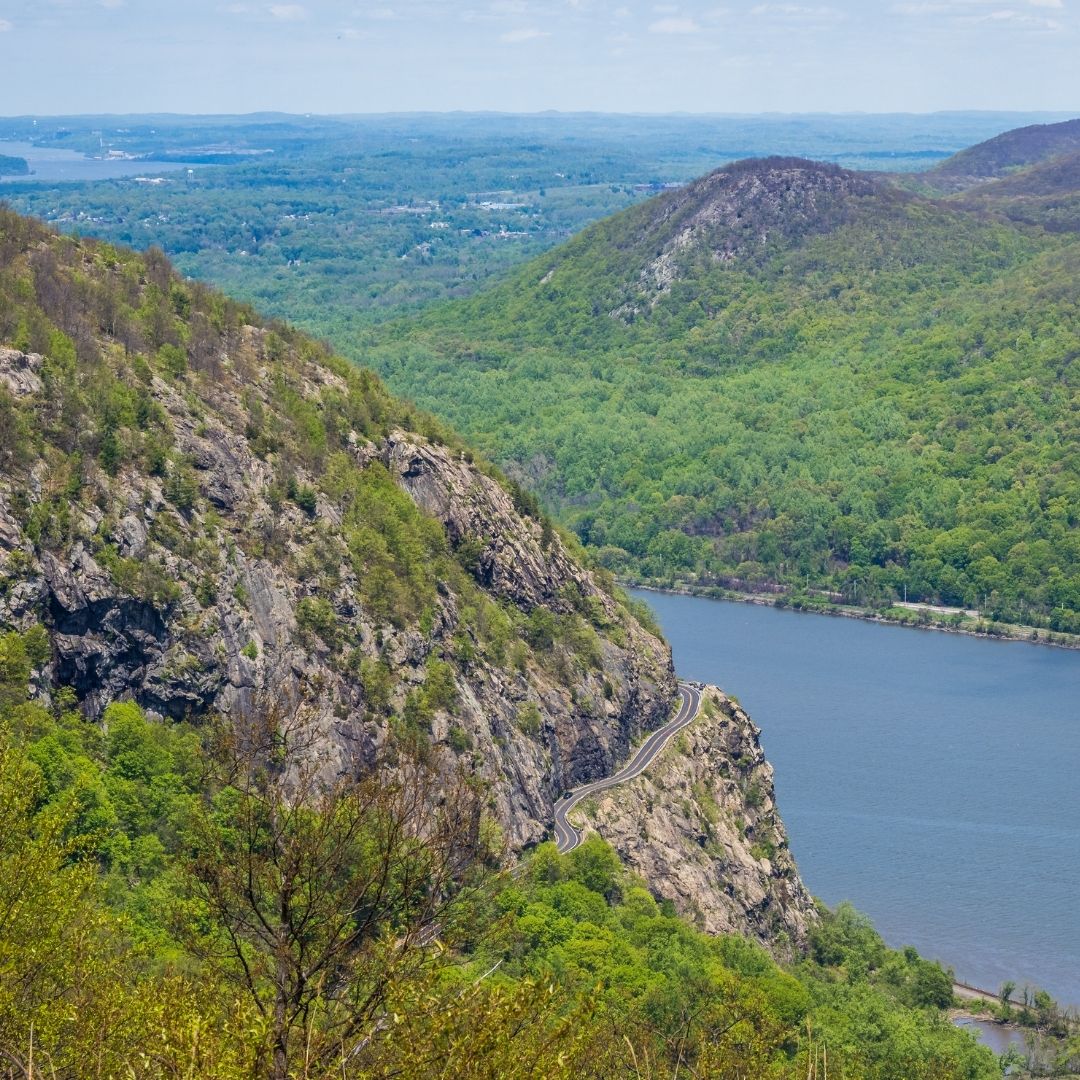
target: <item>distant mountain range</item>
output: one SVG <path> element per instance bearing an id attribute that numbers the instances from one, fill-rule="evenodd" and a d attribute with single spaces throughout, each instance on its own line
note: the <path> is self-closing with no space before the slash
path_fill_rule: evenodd
<path id="1" fill-rule="evenodd" d="M 1079 120 L 1007 132 L 914 177 L 858 173 L 799 159 L 744 160 L 595 224 L 499 286 L 371 338 L 367 355 L 397 390 L 447 417 L 539 493 L 605 565 L 626 576 L 754 589 L 777 584 L 789 592 L 829 590 L 879 605 L 901 596 L 977 608 L 996 618 L 1080 630 L 1080 433 L 1078 292 L 1080 203 Z"/>

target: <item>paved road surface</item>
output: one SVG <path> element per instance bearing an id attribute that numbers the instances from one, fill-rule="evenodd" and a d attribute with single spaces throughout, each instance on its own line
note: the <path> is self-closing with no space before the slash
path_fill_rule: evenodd
<path id="1" fill-rule="evenodd" d="M 700 708 L 700 691 L 689 684 L 679 683 L 679 692 L 681 703 L 679 711 L 673 720 L 653 733 L 640 748 L 630 763 L 621 770 L 607 778 L 594 781 L 574 789 L 557 802 L 554 813 L 554 825 L 557 848 L 560 853 L 567 853 L 577 847 L 582 841 L 582 835 L 570 824 L 567 814 L 585 798 L 640 775 L 664 748 L 673 736 L 695 718 Z"/>

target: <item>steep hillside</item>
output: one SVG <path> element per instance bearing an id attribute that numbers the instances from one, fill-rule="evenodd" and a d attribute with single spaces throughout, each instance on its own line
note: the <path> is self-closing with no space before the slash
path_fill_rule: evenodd
<path id="1" fill-rule="evenodd" d="M 827 233 L 857 217 L 859 201 L 881 193 L 881 188 L 868 177 L 832 166 L 795 159 L 770 158 L 734 163 L 650 204 L 641 212 L 628 214 L 613 245 L 625 260 L 624 269 L 637 268 L 641 291 L 652 301 L 678 281 L 717 264 L 747 263 L 761 265 L 770 255 L 794 245 L 803 237 Z M 632 318 L 639 309 L 628 303 L 617 310 L 619 317 Z M 554 283 L 558 275 L 557 264 L 546 281 Z"/>
<path id="2" fill-rule="evenodd" d="M 989 180 L 1006 176 L 1017 170 L 1047 161 L 1055 157 L 1080 151 L 1080 118 L 1054 124 L 1034 125 L 1009 131 L 957 153 L 918 178 L 919 183 L 939 192 L 958 191 Z"/>
<path id="3" fill-rule="evenodd" d="M 491 292 L 366 338 L 356 352 L 377 366 L 393 388 L 446 417 L 537 491 L 608 567 L 623 575 L 752 589 L 775 583 L 810 598 L 820 589 L 881 606 L 901 597 L 975 607 L 995 617 L 1063 630 L 1080 629 L 1080 495 L 1077 279 L 1080 249 L 1072 240 L 1003 223 L 999 212 L 981 213 L 896 190 L 883 181 L 812 163 L 772 159 L 740 164 L 599 223 Z"/>
<path id="4" fill-rule="evenodd" d="M 772 769 L 760 748 L 759 731 L 737 703 L 715 688 L 706 687 L 701 718 L 682 733 L 674 749 L 638 778 L 583 803 L 581 818 L 614 847 L 626 865 L 650 883 L 656 894 L 708 933 L 749 935 L 773 951 L 788 955 L 804 942 L 816 921 L 813 905 L 800 880 L 775 802 Z"/>
<path id="5" fill-rule="evenodd" d="M 926 173 L 915 176 L 894 176 L 893 180 L 910 190 L 946 196 L 953 205 L 987 216 L 997 216 L 1021 225 L 1040 227 L 1054 233 L 1080 231 L 1080 119 L 1062 123 L 1032 126 L 1014 130 L 958 153 Z"/>
<path id="6" fill-rule="evenodd" d="M 372 764 L 390 732 L 438 748 L 493 785 L 493 809 L 515 845 L 539 840 L 550 824 L 552 798 L 573 783 L 608 772 L 639 733 L 665 719 L 675 690 L 669 652 L 629 611 L 606 578 L 586 572 L 527 495 L 506 485 L 433 424 L 391 399 L 371 374 L 356 371 L 318 345 L 174 275 L 164 260 L 59 238 L 6 213 L 0 221 L 0 561 L 0 623 L 20 630 L 40 621 L 50 633 L 50 656 L 36 678 L 43 699 L 68 686 L 92 718 L 122 698 L 175 721 L 220 713 L 243 716 L 304 701 L 339 769 Z"/>
<path id="7" fill-rule="evenodd" d="M 717 693 L 653 781 L 601 806 L 602 826 L 649 882 L 626 872 L 614 850 L 593 836 L 567 857 L 541 843 L 511 876 L 497 871 L 504 849 L 542 838 L 562 787 L 609 771 L 635 737 L 667 716 L 674 689 L 669 652 L 600 573 L 589 572 L 532 500 L 426 419 L 318 344 L 174 275 L 164 259 L 58 237 L 0 210 L 0 1055 L 6 1075 L 62 1078 L 194 1076 L 224 1080 L 470 1076 L 612 1080 L 641 1072 L 803 1078 L 828 1057 L 835 1072 L 893 1080 L 988 1080 L 1001 1074 L 991 1054 L 943 1019 L 952 999 L 950 974 L 911 951 L 891 952 L 855 912 L 817 913 L 791 864 L 755 728 Z M 799 962 L 785 970 L 749 936 L 780 952 L 797 943 Z M 746 936 L 707 936 L 677 917 L 670 900 L 710 928 Z"/>
<path id="8" fill-rule="evenodd" d="M 977 184 L 952 197 L 956 204 L 984 213 L 1001 215 L 1020 224 L 1041 227 L 1051 232 L 1080 232 L 1080 151 L 1059 155 L 1009 174 L 1005 177 Z"/>

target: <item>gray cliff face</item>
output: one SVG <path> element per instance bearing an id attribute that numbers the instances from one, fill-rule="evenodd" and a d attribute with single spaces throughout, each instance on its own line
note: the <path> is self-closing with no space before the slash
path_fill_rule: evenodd
<path id="1" fill-rule="evenodd" d="M 14 257 L 36 297 L 18 334 L 40 351 L 0 348 L 0 634 L 44 626 L 51 648 L 31 680 L 32 694 L 45 705 L 74 700 L 96 720 L 117 700 L 133 700 L 164 723 L 223 717 L 241 730 L 262 712 L 282 721 L 302 710 L 320 766 L 330 775 L 374 767 L 392 770 L 402 744 L 474 779 L 487 794 L 487 811 L 515 852 L 550 835 L 554 802 L 566 789 L 615 772 L 641 737 L 667 720 L 677 692 L 669 649 L 636 618 L 608 575 L 590 571 L 527 495 L 501 480 L 431 421 L 391 398 L 371 374 L 347 364 L 286 326 L 258 326 L 256 314 L 171 273 L 162 260 L 55 237 L 29 226 Z M 748 933 L 775 944 L 801 937 L 812 909 L 791 862 L 753 725 L 720 694 L 644 778 L 611 791 L 596 808 L 598 827 L 660 896 L 668 896 L 710 930 Z"/>
<path id="2" fill-rule="evenodd" d="M 638 252 L 649 254 L 640 269 L 632 296 L 610 313 L 618 319 L 632 319 L 655 305 L 677 281 L 717 266 L 753 265 L 777 250 L 792 245 L 804 237 L 830 232 L 855 218 L 861 202 L 883 194 L 883 185 L 868 176 L 800 158 L 770 158 L 734 162 L 645 205 L 638 212 L 642 221 L 632 240 Z"/>
<path id="3" fill-rule="evenodd" d="M 703 711 L 643 775 L 583 804 L 581 822 L 613 845 L 628 866 L 644 878 L 650 889 L 708 932 L 748 934 L 781 955 L 802 942 L 817 916 L 814 903 L 799 876 L 774 799 L 773 770 L 762 753 L 758 730 L 740 706 L 714 687 L 703 692 Z"/>
<path id="4" fill-rule="evenodd" d="M 155 377 L 151 391 L 168 419 L 178 450 L 190 464 L 194 491 L 179 510 L 164 478 L 125 468 L 112 477 L 89 465 L 80 497 L 70 503 L 70 539 L 51 547 L 30 538 L 26 523 L 48 491 L 49 477 L 41 462 L 0 477 L 0 624 L 22 628 L 40 620 L 50 632 L 54 659 L 40 680 L 41 692 L 71 685 L 88 715 L 96 716 L 114 699 L 132 699 L 163 718 L 196 720 L 214 712 L 242 716 L 269 703 L 313 702 L 323 746 L 338 769 L 373 763 L 390 723 L 424 685 L 432 658 L 450 666 L 454 703 L 435 709 L 427 736 L 438 751 L 490 783 L 492 811 L 515 847 L 544 839 L 555 799 L 565 788 L 611 771 L 635 738 L 665 720 L 675 691 L 670 653 L 574 560 L 555 531 L 518 512 L 508 491 L 456 452 L 399 429 L 378 442 L 351 435 L 352 458 L 363 469 L 383 469 L 462 554 L 478 589 L 498 606 L 526 615 L 539 609 L 589 626 L 590 660 L 584 664 L 562 643 L 543 650 L 522 645 L 513 656 L 494 656 L 477 642 L 475 601 L 440 581 L 435 612 L 424 626 L 371 611 L 340 528 L 343 508 L 320 490 L 313 514 L 272 497 L 274 470 L 242 434 L 255 394 L 270 408 L 271 366 L 258 364 L 259 332 L 252 330 L 245 349 L 242 382 L 227 358 L 212 393 L 198 402 L 176 385 Z M 39 358 L 8 350 L 0 355 L 0 382 L 32 406 L 43 397 Z M 328 602 L 339 639 L 355 643 L 347 653 L 302 624 L 304 600 Z M 312 363 L 302 372 L 311 399 L 340 382 L 335 373 Z M 379 709 L 362 674 L 365 663 L 380 664 L 389 674 Z"/>

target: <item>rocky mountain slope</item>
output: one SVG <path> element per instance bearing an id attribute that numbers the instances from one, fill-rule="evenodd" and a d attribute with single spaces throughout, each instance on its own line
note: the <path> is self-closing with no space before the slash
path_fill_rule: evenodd
<path id="1" fill-rule="evenodd" d="M 538 492 L 606 567 L 633 580 L 791 594 L 795 603 L 814 604 L 827 594 L 884 608 L 902 597 L 979 610 L 984 617 L 1058 631 L 1080 630 L 1080 531 L 1075 514 L 1054 509 L 1076 505 L 1080 484 L 1076 453 L 1077 247 L 1070 223 L 1079 220 L 1076 197 L 1058 176 L 1048 194 L 980 198 L 981 187 L 947 198 L 900 190 L 886 179 L 790 158 L 739 163 L 594 225 L 494 290 L 373 335 L 363 352 L 394 388 L 444 416 Z M 1020 172 L 984 188 L 1021 182 Z"/>
<path id="2" fill-rule="evenodd" d="M 433 422 L 391 398 L 370 373 L 356 370 L 311 341 L 176 276 L 162 259 L 56 237 L 6 212 L 0 216 L 0 349 L 0 626 L 25 632 L 40 624 L 48 634 L 32 683 L 39 702 L 77 701 L 86 717 L 97 720 L 112 701 L 132 700 L 164 722 L 223 715 L 240 727 L 257 712 L 287 715 L 302 706 L 329 770 L 386 767 L 402 740 L 487 785 L 489 811 L 515 850 L 549 833 L 554 799 L 575 784 L 612 773 L 641 734 L 667 720 L 676 693 L 669 649 L 637 618 L 605 572 L 591 572 L 527 494 L 506 482 Z M 657 799 L 652 826 L 669 851 L 648 864 L 639 845 L 632 859 L 649 876 L 666 859 L 681 897 L 712 914 L 707 928 L 796 938 L 808 915 L 806 896 L 787 861 L 764 873 L 738 838 L 727 841 L 738 857 L 707 872 L 674 869 L 680 852 L 696 853 L 683 808 Z M 745 719 L 707 747 L 718 769 L 744 786 L 721 782 L 725 811 L 748 823 L 748 841 L 782 845 L 782 828 L 772 811 L 771 777 Z"/>
<path id="3" fill-rule="evenodd" d="M 704 689 L 702 713 L 642 776 L 587 800 L 575 815 L 590 830 L 594 828 L 647 883 L 658 896 L 670 901 L 678 911 L 709 933 L 748 933 L 781 954 L 802 943 L 817 917 L 815 906 L 800 879 L 775 802 L 772 770 L 761 749 L 758 729 L 735 701 L 713 686 Z"/>
<path id="4" fill-rule="evenodd" d="M 49 633 L 50 657 L 35 676 L 39 698 L 73 693 L 88 716 L 97 717 L 111 700 L 130 699 L 163 718 L 242 717 L 260 709 L 293 709 L 302 699 L 338 769 L 372 764 L 391 732 L 455 759 L 491 785 L 492 810 L 514 846 L 540 840 L 550 824 L 552 799 L 567 786 L 610 770 L 637 735 L 666 718 L 675 689 L 668 648 L 633 616 L 607 577 L 588 572 L 527 495 L 510 487 L 432 423 L 390 398 L 371 374 L 353 369 L 320 346 L 173 274 L 164 260 L 60 238 L 4 212 L 0 233 L 0 624 L 19 630 L 40 622 Z"/>
<path id="5" fill-rule="evenodd" d="M 618 243 L 633 265 L 645 252 L 649 253 L 638 275 L 643 292 L 653 302 L 679 279 L 708 268 L 709 264 L 760 263 L 777 250 L 794 245 L 803 237 L 829 232 L 857 216 L 859 201 L 882 193 L 882 188 L 869 177 L 836 167 L 794 158 L 771 158 L 733 163 L 657 200 L 637 215 L 641 223 L 627 220 L 629 237 L 624 234 Z M 618 317 L 632 318 L 640 309 L 628 303 L 617 310 Z M 550 272 L 549 282 L 558 276 L 557 267 Z"/>

